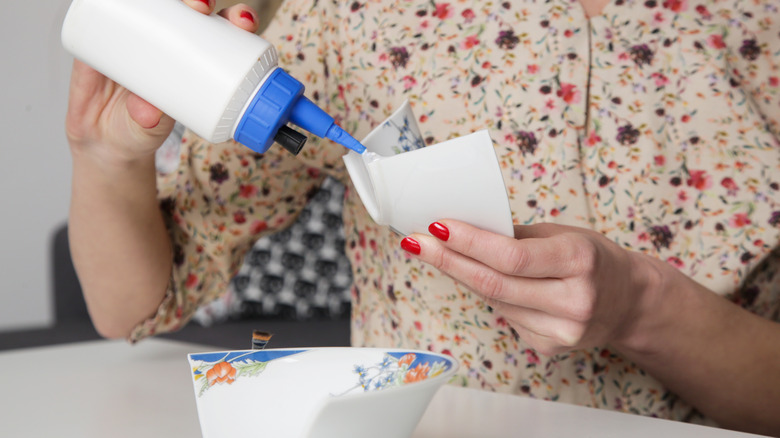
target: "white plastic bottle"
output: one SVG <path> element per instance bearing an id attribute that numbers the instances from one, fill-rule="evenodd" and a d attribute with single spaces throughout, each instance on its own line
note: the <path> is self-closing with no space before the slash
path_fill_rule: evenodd
<path id="1" fill-rule="evenodd" d="M 303 146 L 306 137 L 286 126 L 288 121 L 318 136 L 328 138 L 362 154 L 365 148 L 334 123 L 333 119 L 303 95 L 304 86 L 277 66 L 278 57 L 275 48 L 268 42 L 256 35 L 239 28 L 220 16 L 199 14 L 179 0 L 73 0 L 62 27 L 62 41 L 65 48 L 74 56 L 141 97 L 209 141 L 222 142 L 232 138 L 258 152 L 265 152 L 275 139 L 294 154 Z"/>

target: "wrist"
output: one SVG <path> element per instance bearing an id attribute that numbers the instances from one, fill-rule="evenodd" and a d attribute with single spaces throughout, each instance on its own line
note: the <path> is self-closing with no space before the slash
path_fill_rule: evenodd
<path id="1" fill-rule="evenodd" d="M 634 310 L 626 319 L 626 323 L 619 335 L 612 343 L 614 347 L 628 356 L 654 354 L 664 349 L 661 334 L 665 328 L 670 326 L 674 318 L 678 317 L 672 309 L 678 308 L 672 301 L 681 298 L 675 291 L 679 289 L 676 284 L 678 277 L 683 275 L 662 261 L 638 252 L 630 252 L 629 256 L 631 260 L 631 268 L 635 275 L 634 288 L 635 303 Z"/>
<path id="2" fill-rule="evenodd" d="M 123 150 L 115 146 L 104 144 L 99 144 L 83 145 L 71 143 L 71 156 L 73 161 L 74 169 L 85 168 L 89 168 L 102 171 L 108 174 L 112 174 L 116 172 L 131 172 L 142 169 L 154 168 L 155 158 L 155 149 L 147 151 L 133 152 Z"/>

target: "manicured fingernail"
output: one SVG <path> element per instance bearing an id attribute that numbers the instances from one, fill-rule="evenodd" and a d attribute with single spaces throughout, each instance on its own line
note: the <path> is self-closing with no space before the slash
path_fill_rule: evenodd
<path id="1" fill-rule="evenodd" d="M 255 19 L 252 13 L 248 11 L 245 10 L 240 12 L 240 17 L 248 20 L 252 22 L 253 23 L 255 23 Z"/>
<path id="2" fill-rule="evenodd" d="M 450 237 L 450 233 L 447 227 L 442 224 L 438 222 L 434 222 L 429 225 L 428 230 L 432 235 L 443 241 L 447 241 Z"/>
<path id="3" fill-rule="evenodd" d="M 211 6 L 210 4 L 210 0 L 195 0 L 198 1 L 210 7 Z"/>
<path id="4" fill-rule="evenodd" d="M 401 248 L 408 252 L 418 256 L 421 252 L 421 248 L 419 243 L 415 240 L 409 237 L 405 237 L 401 242 Z"/>

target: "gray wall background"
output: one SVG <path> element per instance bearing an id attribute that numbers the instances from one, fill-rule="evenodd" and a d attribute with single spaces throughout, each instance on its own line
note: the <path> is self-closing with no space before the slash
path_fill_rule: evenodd
<path id="1" fill-rule="evenodd" d="M 47 327 L 54 323 L 50 253 L 51 240 L 56 229 L 66 222 L 70 192 L 71 160 L 64 132 L 64 120 L 67 104 L 68 85 L 72 59 L 61 47 L 59 29 L 71 0 L 3 0 L 3 13 L 0 17 L 0 99 L 0 242 L 0 331 Z M 264 14 L 262 22 L 272 13 L 279 0 L 245 0 Z M 217 2 L 219 9 L 237 1 L 226 0 Z"/>

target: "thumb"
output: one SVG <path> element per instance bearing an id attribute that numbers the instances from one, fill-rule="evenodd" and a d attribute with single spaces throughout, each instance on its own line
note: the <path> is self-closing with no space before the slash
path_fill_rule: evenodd
<path id="1" fill-rule="evenodd" d="M 128 113 L 132 120 L 149 135 L 167 135 L 171 130 L 174 123 L 173 119 L 168 116 L 156 107 L 134 94 L 130 93 L 127 98 L 126 104 Z"/>

